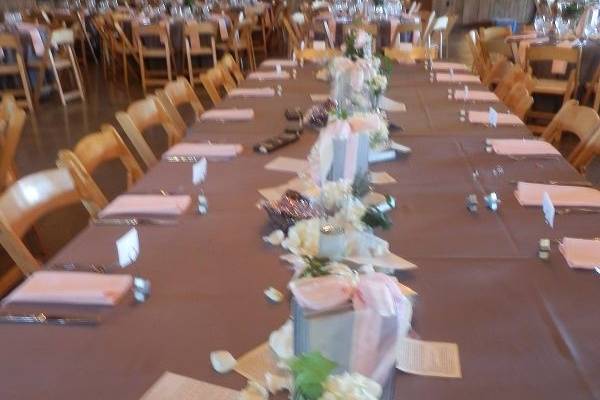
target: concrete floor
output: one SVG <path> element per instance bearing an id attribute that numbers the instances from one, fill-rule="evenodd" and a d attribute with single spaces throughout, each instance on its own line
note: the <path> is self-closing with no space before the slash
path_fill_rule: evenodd
<path id="1" fill-rule="evenodd" d="M 121 82 L 114 83 L 106 80 L 100 67 L 90 63 L 87 70 L 84 70 L 87 99 L 86 103 L 76 101 L 63 108 L 57 96 L 53 95 L 43 100 L 34 114 L 30 115 L 17 152 L 16 161 L 20 176 L 44 169 L 54 167 L 57 153 L 60 149 L 71 148 L 84 136 L 91 132 L 97 131 L 102 124 L 107 123 L 119 126 L 114 116 L 115 112 L 126 108 L 130 102 L 143 97 L 141 89 L 135 84 L 128 94 Z M 45 259 L 58 250 L 87 224 L 87 215 L 82 206 L 74 206 L 43 219 L 35 226 L 41 239 L 42 247 L 28 236 L 27 243 L 41 259 Z M 118 163 L 114 163 L 100 168 L 94 176 L 109 198 L 113 198 L 125 189 L 125 177 Z M 465 38 L 466 30 L 459 30 L 452 35 L 449 48 L 450 58 L 470 64 L 471 59 Z M 589 178 L 600 184 L 600 162 L 596 159 L 588 173 Z M 0 251 L 0 265 L 11 265 L 7 255 Z M 206 107 L 210 104 L 205 95 L 200 93 L 201 98 Z M 567 142 L 568 147 L 573 146 Z"/>

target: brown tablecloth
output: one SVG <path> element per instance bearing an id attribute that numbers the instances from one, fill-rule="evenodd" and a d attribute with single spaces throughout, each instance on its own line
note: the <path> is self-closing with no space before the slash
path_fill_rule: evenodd
<path id="1" fill-rule="evenodd" d="M 484 138 L 530 136 L 524 127 L 487 128 L 458 122 L 461 103 L 447 100 L 448 85 L 432 84 L 422 67 L 396 67 L 387 96 L 406 103 L 408 111 L 391 117 L 406 130 L 393 138 L 413 148 L 413 154 L 373 166 L 373 170 L 389 172 L 399 183 L 375 188 L 395 195 L 399 206 L 390 214 L 395 226 L 380 235 L 389 241 L 392 251 L 418 264 L 419 269 L 399 275 L 400 280 L 418 292 L 413 323 L 415 332 L 423 339 L 459 343 L 463 379 L 430 378 L 398 373 L 396 379 L 396 399 L 594 399 L 600 397 L 600 343 L 598 339 L 600 280 L 591 273 L 570 270 L 554 246 L 551 261 L 544 262 L 536 258 L 538 238 L 600 237 L 600 215 L 558 216 L 554 230 L 545 225 L 539 208 L 520 208 L 513 195 L 513 179 L 582 179 L 563 159 L 517 161 L 484 152 Z M 275 306 L 266 302 L 262 291 L 271 285 L 284 291 L 291 274 L 279 257 L 282 251 L 264 243 L 260 236 L 271 232 L 265 213 L 255 207 L 259 188 L 278 185 L 293 177 L 289 174 L 264 170 L 264 165 L 277 156 L 305 157 L 317 134 L 308 130 L 298 142 L 269 155 L 252 154 L 251 144 L 281 132 L 286 124 L 283 116 L 285 108 L 310 106 L 309 93 L 327 93 L 327 84 L 313 79 L 314 68 L 299 69 L 298 79 L 282 82 L 284 96 L 265 99 L 226 99 L 218 107 L 254 107 L 255 121 L 242 123 L 199 123 L 191 129 L 186 141 L 238 142 L 246 146 L 243 155 L 231 161 L 209 163 L 207 180 L 203 187 L 211 207 L 206 217 L 189 212 L 175 227 L 139 226 L 141 253 L 139 259 L 124 272 L 146 277 L 152 280 L 152 295 L 147 303 L 133 306 L 129 300 L 113 309 L 102 310 L 103 322 L 98 327 L 0 325 L 3 361 L 0 365 L 0 399 L 137 399 L 166 370 L 237 389 L 243 387 L 246 381 L 234 372 L 222 376 L 211 370 L 209 352 L 225 348 L 237 357 L 267 340 L 269 333 L 290 317 L 287 302 Z M 111 263 L 116 259 L 114 242 L 128 227 L 89 227 L 62 250 L 52 262 Z M 132 191 L 155 189 L 177 190 L 194 194 L 200 190 L 191 185 L 191 165 L 159 163 Z M 497 214 L 482 208 L 475 215 L 465 209 L 465 195 L 475 193 L 480 197 L 495 190 L 503 202 Z M 70 308 L 71 313 L 96 313 L 98 309 Z M 267 86 L 270 82 L 246 81 L 244 87 Z M 489 104 L 471 105 L 472 109 L 486 109 Z M 473 170 L 479 171 L 479 179 L 473 180 Z M 501 165 L 503 174 L 493 174 Z"/>

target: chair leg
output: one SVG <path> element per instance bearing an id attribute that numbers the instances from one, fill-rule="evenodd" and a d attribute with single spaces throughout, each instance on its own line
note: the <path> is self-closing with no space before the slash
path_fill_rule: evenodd
<path id="1" fill-rule="evenodd" d="M 145 70 L 144 57 L 140 54 L 140 65 L 141 81 L 144 94 L 145 95 L 147 95 L 146 79 Z"/>
<path id="2" fill-rule="evenodd" d="M 49 58 L 50 64 L 52 69 L 59 94 L 61 101 L 62 105 L 66 107 L 66 102 L 59 74 L 57 69 L 56 66 L 53 55 L 52 55 L 50 51 Z"/>
<path id="3" fill-rule="evenodd" d="M 25 94 L 27 105 L 30 112 L 34 111 L 30 88 L 29 81 L 25 68 L 23 60 L 20 55 L 17 55 L 17 62 L 20 76 Z"/>
<path id="4" fill-rule="evenodd" d="M 128 66 L 127 58 L 127 55 L 124 51 L 122 54 L 123 71 L 124 77 L 124 81 L 126 88 L 129 88 Z"/>
<path id="5" fill-rule="evenodd" d="M 69 54 L 71 62 L 72 69 L 74 74 L 76 83 L 81 100 L 84 102 L 86 101 L 83 85 L 82 80 L 82 75 L 78 64 L 72 48 L 70 46 L 69 49 Z"/>

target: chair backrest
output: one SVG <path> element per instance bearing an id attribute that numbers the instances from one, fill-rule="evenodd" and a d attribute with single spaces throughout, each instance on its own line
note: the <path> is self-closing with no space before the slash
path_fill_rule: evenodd
<path id="1" fill-rule="evenodd" d="M 161 126 L 164 130 L 167 136 L 168 146 L 170 147 L 181 140 L 183 133 L 172 120 L 156 96 L 150 95 L 144 99 L 136 101 L 129 106 L 126 112 L 117 112 L 116 117 L 132 144 L 147 167 L 150 167 L 157 163 L 157 158 L 144 138 L 144 134 L 147 133 L 147 129 L 154 126 Z"/>
<path id="2" fill-rule="evenodd" d="M 2 116 L 6 121 L 6 127 L 4 131 L 0 136 L 0 141 L 2 149 L 0 161 L 0 190 L 4 190 L 15 178 L 16 172 L 15 173 L 14 159 L 26 119 L 26 113 L 23 109 L 19 108 L 13 96 L 9 95 L 3 95 L 2 104 L 1 108 Z"/>
<path id="3" fill-rule="evenodd" d="M 169 25 L 162 23 L 156 23 L 158 24 L 146 25 L 132 24 L 133 36 L 139 51 L 142 55 L 146 51 L 151 50 L 155 51 L 158 47 L 164 49 L 165 54 L 170 54 L 170 40 Z M 145 39 L 149 38 L 159 38 L 160 46 L 153 45 L 152 47 L 145 46 Z"/>
<path id="4" fill-rule="evenodd" d="M 524 120 L 527 113 L 531 107 L 534 101 L 533 97 L 530 94 L 526 87 L 523 83 L 519 82 L 513 86 L 505 100 L 505 104 L 509 107 L 510 110 L 522 120 Z"/>
<path id="5" fill-rule="evenodd" d="M 50 43 L 55 47 L 59 47 L 65 45 L 72 45 L 74 42 L 74 33 L 72 29 L 63 28 L 59 29 L 56 29 L 51 32 L 50 39 Z"/>
<path id="6" fill-rule="evenodd" d="M 582 145 L 578 152 L 574 151 L 569 155 L 568 160 L 579 172 L 584 173 L 587 167 L 595 156 L 600 155 L 600 126 L 592 135 L 588 141 Z"/>
<path id="7" fill-rule="evenodd" d="M 238 84 L 244 80 L 244 76 L 242 72 L 240 67 L 231 54 L 228 53 L 224 54 L 219 63 L 221 66 L 225 67 L 229 74 L 234 77 Z"/>
<path id="8" fill-rule="evenodd" d="M 170 82 L 162 89 L 157 91 L 156 94 L 160 101 L 171 117 L 171 118 L 180 128 L 184 132 L 187 128 L 187 126 L 177 108 L 184 104 L 189 104 L 195 112 L 196 121 L 205 110 L 196 94 L 187 79 L 183 77 L 178 77 L 177 80 Z"/>
<path id="9" fill-rule="evenodd" d="M 437 47 L 427 47 L 415 46 L 409 50 L 405 50 L 398 48 L 388 48 L 384 49 L 384 54 L 388 57 L 395 60 L 402 62 L 407 62 L 429 60 L 436 60 L 438 56 Z"/>
<path id="10" fill-rule="evenodd" d="M 593 109 L 589 107 L 579 105 L 576 100 L 569 100 L 563 105 L 559 111 L 553 118 L 542 134 L 542 138 L 547 141 L 554 144 L 559 142 L 564 131 L 571 132 L 578 136 L 580 142 L 571 153 L 574 157 L 584 147 L 586 142 L 589 140 L 600 124 L 600 119 L 597 112 Z"/>
<path id="11" fill-rule="evenodd" d="M 504 74 L 500 79 L 494 91 L 500 100 L 505 100 L 514 84 L 522 82 L 524 77 L 529 75 L 522 69 L 521 65 L 515 64 L 510 64 L 510 67 Z M 532 88 L 527 87 L 528 91 Z"/>
<path id="12" fill-rule="evenodd" d="M 422 39 L 423 43 L 428 43 L 430 38 L 433 27 L 434 21 L 435 21 L 436 13 L 435 11 L 431 11 L 428 17 L 427 22 L 423 31 L 422 35 Z"/>
<path id="13" fill-rule="evenodd" d="M 512 34 L 512 27 L 506 27 L 502 26 L 498 27 L 494 26 L 496 27 L 480 28 L 479 35 L 482 41 L 486 41 L 494 39 L 504 39 Z"/>
<path id="14" fill-rule="evenodd" d="M 400 35 L 404 33 L 420 32 L 422 28 L 420 23 L 408 23 L 406 24 L 398 24 L 393 35 L 392 43 L 392 47 L 395 46 L 398 41 L 399 34 Z"/>
<path id="15" fill-rule="evenodd" d="M 298 35 L 292 26 L 289 18 L 283 13 L 281 20 L 283 24 L 288 40 L 288 49 L 292 49 L 300 47 L 300 39 Z"/>
<path id="16" fill-rule="evenodd" d="M 92 177 L 93 172 L 103 163 L 118 159 L 125 168 L 128 188 L 143 176 L 143 171 L 113 126 L 109 125 L 103 125 L 100 132 L 92 133 L 81 139 L 72 150 L 61 150 L 58 155 L 57 166 L 68 169 L 82 198 L 95 200 L 91 207 L 98 206 L 102 208 L 107 205 L 107 199 Z M 90 212 L 97 213 L 99 209 Z"/>
<path id="17" fill-rule="evenodd" d="M 81 200 L 69 172 L 65 169 L 51 169 L 34 173 L 21 178 L 7 189 L 0 197 L 0 243 L 24 274 L 29 274 L 39 269 L 39 263 L 29 251 L 21 239 L 37 220 L 48 213 L 68 205 L 75 204 Z"/>
<path id="18" fill-rule="evenodd" d="M 206 73 L 200 75 L 200 80 L 207 93 L 214 105 L 218 104 L 221 100 L 221 96 L 220 91 L 224 90 L 226 91 L 232 89 L 228 87 L 225 74 L 222 68 L 218 67 L 210 68 Z"/>
<path id="19" fill-rule="evenodd" d="M 215 43 L 217 35 L 217 26 L 210 22 L 205 22 L 201 23 L 194 21 L 190 21 L 185 24 L 183 33 L 185 38 L 191 49 L 196 50 L 206 50 L 212 52 L 215 48 Z M 210 43 L 207 45 L 203 45 L 202 38 L 210 38 Z"/>
<path id="20" fill-rule="evenodd" d="M 568 48 L 556 46 L 531 46 L 527 48 L 526 55 L 526 64 L 529 68 L 530 71 L 533 71 L 531 63 L 540 62 L 545 62 L 562 61 L 575 66 L 575 82 L 578 81 L 581 59 L 581 48 L 579 47 Z"/>

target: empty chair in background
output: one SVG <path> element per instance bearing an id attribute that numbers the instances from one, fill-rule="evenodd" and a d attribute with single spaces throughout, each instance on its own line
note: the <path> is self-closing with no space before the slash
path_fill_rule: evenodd
<path id="1" fill-rule="evenodd" d="M 169 83 L 162 89 L 157 91 L 156 94 L 164 108 L 169 114 L 174 123 L 183 131 L 187 130 L 187 125 L 182 115 L 178 109 L 185 104 L 189 105 L 192 109 L 194 113 L 194 119 L 192 123 L 198 120 L 200 116 L 205 110 L 189 82 L 183 77 L 179 77 L 177 80 Z"/>

